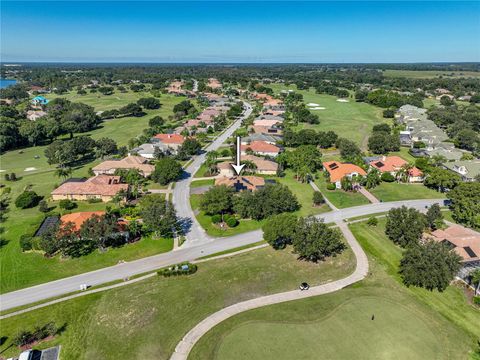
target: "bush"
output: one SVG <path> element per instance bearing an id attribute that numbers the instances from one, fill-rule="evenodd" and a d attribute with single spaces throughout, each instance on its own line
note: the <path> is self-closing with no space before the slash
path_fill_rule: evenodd
<path id="1" fill-rule="evenodd" d="M 383 111 L 383 117 L 386 118 L 394 118 L 395 112 L 393 109 L 387 109 Z"/>
<path id="2" fill-rule="evenodd" d="M 34 341 L 34 335 L 29 331 L 28 331 L 22 330 L 24 331 L 19 331 L 14 337 L 12 340 L 12 343 L 17 346 L 23 346 L 28 344 Z"/>
<path id="3" fill-rule="evenodd" d="M 388 172 L 383 172 L 381 176 L 381 180 L 385 182 L 391 182 L 395 181 L 395 177 L 391 174 Z"/>
<path id="4" fill-rule="evenodd" d="M 336 185 L 334 183 L 331 183 L 327 184 L 327 189 L 330 190 L 334 190 L 336 189 Z"/>
<path id="5" fill-rule="evenodd" d="M 212 223 L 217 224 L 221 222 L 222 220 L 222 219 L 221 215 L 217 214 L 215 215 L 213 215 L 211 219 Z"/>
<path id="6" fill-rule="evenodd" d="M 39 211 L 43 212 L 45 213 L 49 211 L 49 208 L 47 202 L 45 200 L 41 200 L 39 203 Z"/>
<path id="7" fill-rule="evenodd" d="M 21 234 L 20 240 L 19 240 L 22 251 L 27 251 L 32 250 L 33 245 L 32 244 L 32 240 L 33 240 L 32 236 L 31 236 L 27 234 L 23 234 L 22 236 Z"/>
<path id="8" fill-rule="evenodd" d="M 226 222 L 229 227 L 232 228 L 237 226 L 239 222 L 238 221 L 235 217 L 231 217 L 227 219 Z"/>
<path id="9" fill-rule="evenodd" d="M 162 276 L 167 277 L 181 275 L 187 275 L 194 274 L 197 270 L 198 269 L 196 264 L 192 264 L 187 262 L 179 264 L 170 267 L 159 270 L 157 273 Z"/>
<path id="10" fill-rule="evenodd" d="M 480 296 L 474 296 L 473 299 L 473 303 L 477 305 L 480 305 Z"/>
<path id="11" fill-rule="evenodd" d="M 323 196 L 320 191 L 315 191 L 313 195 L 313 204 L 317 206 L 322 204 L 325 203 L 325 200 Z"/>
<path id="12" fill-rule="evenodd" d="M 92 199 L 88 199 L 88 203 L 99 203 L 103 201 L 99 198 L 90 198 Z"/>
<path id="13" fill-rule="evenodd" d="M 367 225 L 372 226 L 377 226 L 378 224 L 378 220 L 377 218 L 372 216 L 373 217 L 370 217 L 367 221 Z"/>
<path id="14" fill-rule="evenodd" d="M 74 209 L 77 205 L 76 203 L 68 199 L 64 199 L 59 202 L 59 207 L 62 209 L 69 210 Z"/>
<path id="15" fill-rule="evenodd" d="M 15 201 L 15 204 L 17 208 L 25 209 L 34 207 L 38 204 L 41 199 L 34 191 L 25 191 L 17 197 Z"/>

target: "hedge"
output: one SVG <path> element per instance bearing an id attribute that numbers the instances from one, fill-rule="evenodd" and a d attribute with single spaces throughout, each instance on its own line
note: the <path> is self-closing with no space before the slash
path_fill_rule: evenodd
<path id="1" fill-rule="evenodd" d="M 197 270 L 197 266 L 196 264 L 192 264 L 188 262 L 184 262 L 186 263 L 181 263 L 170 267 L 159 270 L 157 273 L 165 277 L 175 276 L 182 275 L 187 275 L 194 274 Z M 183 269 L 181 268 L 185 265 L 189 267 L 187 269 Z"/>

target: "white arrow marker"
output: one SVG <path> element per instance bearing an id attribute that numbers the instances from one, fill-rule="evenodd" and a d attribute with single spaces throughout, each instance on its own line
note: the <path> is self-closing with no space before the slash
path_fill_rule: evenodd
<path id="1" fill-rule="evenodd" d="M 240 164 L 241 150 L 241 140 L 240 136 L 237 136 L 237 143 L 236 160 L 236 164 L 232 164 L 233 169 L 234 169 L 238 176 L 240 173 L 245 165 L 246 164 Z"/>

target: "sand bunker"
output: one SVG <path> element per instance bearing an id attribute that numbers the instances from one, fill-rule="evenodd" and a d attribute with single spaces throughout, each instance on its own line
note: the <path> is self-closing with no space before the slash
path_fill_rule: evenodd
<path id="1" fill-rule="evenodd" d="M 347 103 L 350 101 L 346 99 L 338 99 L 335 101 L 340 102 Z"/>
<path id="2" fill-rule="evenodd" d="M 309 109 L 311 110 L 324 110 L 327 108 L 323 107 L 317 106 L 319 107 L 315 107 Z"/>
<path id="3" fill-rule="evenodd" d="M 26 172 L 28 172 L 38 170 L 34 167 L 28 167 L 23 170 Z"/>
<path id="4" fill-rule="evenodd" d="M 313 103 L 308 103 L 307 106 L 312 107 L 317 107 L 321 105 L 314 103 Z"/>

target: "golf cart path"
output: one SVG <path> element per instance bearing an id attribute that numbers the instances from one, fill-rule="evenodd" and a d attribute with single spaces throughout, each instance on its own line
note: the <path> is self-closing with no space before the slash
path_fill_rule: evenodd
<path id="1" fill-rule="evenodd" d="M 365 253 L 346 224 L 342 221 L 337 221 L 336 224 L 342 232 L 353 252 L 356 259 L 356 267 L 354 272 L 350 275 L 344 278 L 324 284 L 312 287 L 307 291 L 295 290 L 264 296 L 234 304 L 220 310 L 207 317 L 190 330 L 177 345 L 174 352 L 169 360 L 186 360 L 190 352 L 203 335 L 220 323 L 229 318 L 242 312 L 261 307 L 285 302 L 317 296 L 334 292 L 359 281 L 365 278 L 368 273 L 368 260 Z"/>

